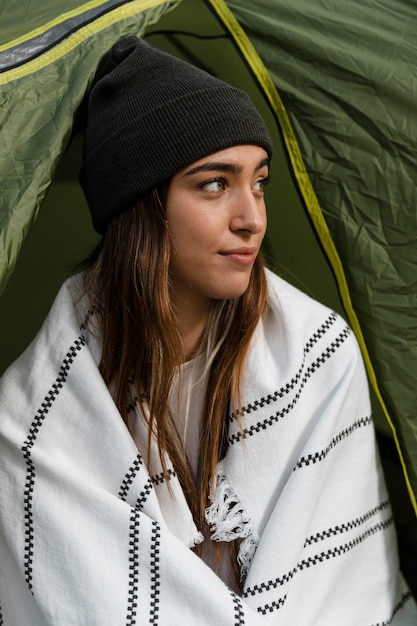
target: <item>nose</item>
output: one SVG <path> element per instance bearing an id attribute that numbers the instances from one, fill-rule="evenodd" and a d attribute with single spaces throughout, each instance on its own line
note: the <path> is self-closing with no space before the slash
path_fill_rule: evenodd
<path id="1" fill-rule="evenodd" d="M 266 211 L 264 197 L 253 192 L 253 189 L 245 189 L 236 194 L 233 205 L 230 226 L 231 230 L 236 231 L 246 231 L 252 234 L 259 234 L 265 231 L 266 225 Z"/>

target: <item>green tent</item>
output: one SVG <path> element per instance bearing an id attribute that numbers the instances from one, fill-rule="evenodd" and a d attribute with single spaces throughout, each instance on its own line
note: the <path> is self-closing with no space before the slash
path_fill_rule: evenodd
<path id="1" fill-rule="evenodd" d="M 284 277 L 345 314 L 359 339 L 373 391 L 378 430 L 394 441 L 411 510 L 417 513 L 417 214 L 417 117 L 414 110 L 417 87 L 417 6 L 400 0 L 316 0 L 148 0 L 78 0 L 23 2 L 4 1 L 0 8 L 0 188 L 0 265 L 2 370 L 24 348 L 37 328 L 66 272 L 86 254 L 96 239 L 77 182 L 85 98 L 102 57 L 115 41 L 126 34 L 138 35 L 249 91 L 270 127 L 278 151 L 271 171 L 274 181 L 269 193 L 269 226 L 265 250 L 271 265 Z"/>

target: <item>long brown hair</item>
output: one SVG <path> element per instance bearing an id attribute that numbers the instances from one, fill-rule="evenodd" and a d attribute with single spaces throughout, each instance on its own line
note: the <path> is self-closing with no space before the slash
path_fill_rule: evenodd
<path id="1" fill-rule="evenodd" d="M 147 408 L 149 440 L 152 432 L 156 432 L 162 467 L 169 482 L 164 453 L 168 454 L 178 476 L 197 525 L 201 530 L 204 523 L 204 513 L 214 481 L 217 464 L 225 452 L 227 433 L 227 416 L 231 397 L 238 400 L 244 362 L 253 332 L 266 307 L 266 281 L 262 259 L 258 257 L 252 271 L 249 287 L 240 298 L 224 301 L 213 300 L 209 319 L 201 344 L 201 351 L 213 345 L 218 347 L 209 369 L 200 450 L 200 484 L 196 485 L 173 419 L 168 408 L 169 395 L 176 369 L 184 360 L 181 340 L 177 329 L 169 295 L 170 238 L 165 213 L 168 183 L 164 183 L 139 201 L 135 207 L 122 213 L 110 222 L 103 238 L 91 260 L 86 285 L 91 300 L 99 303 L 99 322 L 102 345 L 100 369 L 105 382 L 114 390 L 115 401 L 124 420 L 128 422 L 127 389 L 133 385 L 137 402 Z"/>

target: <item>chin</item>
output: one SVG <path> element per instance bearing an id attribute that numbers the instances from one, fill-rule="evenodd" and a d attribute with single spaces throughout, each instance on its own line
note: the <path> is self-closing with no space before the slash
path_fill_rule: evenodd
<path id="1" fill-rule="evenodd" d="M 227 289 L 223 289 L 218 291 L 216 295 L 213 294 L 213 299 L 224 300 L 234 299 L 238 298 L 244 294 L 247 290 L 249 285 L 249 280 L 243 284 L 234 286 Z"/>

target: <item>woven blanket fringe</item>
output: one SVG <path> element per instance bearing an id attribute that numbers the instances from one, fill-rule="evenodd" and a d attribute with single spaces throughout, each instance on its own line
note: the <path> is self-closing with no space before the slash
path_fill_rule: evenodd
<path id="1" fill-rule="evenodd" d="M 211 532 L 211 539 L 220 542 L 230 542 L 239 539 L 243 539 L 239 547 L 237 558 L 240 568 L 241 579 L 245 579 L 259 541 L 259 537 L 255 531 L 254 524 L 245 508 L 242 504 L 234 487 L 229 483 L 225 470 L 225 465 L 223 461 L 218 464 L 215 479 L 215 493 L 210 499 L 214 502 L 206 509 L 205 516 Z"/>

